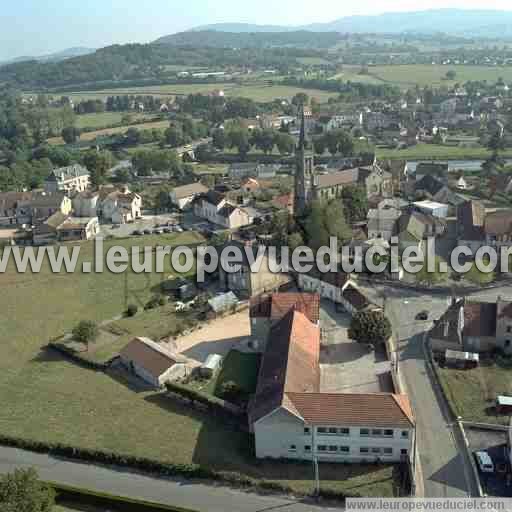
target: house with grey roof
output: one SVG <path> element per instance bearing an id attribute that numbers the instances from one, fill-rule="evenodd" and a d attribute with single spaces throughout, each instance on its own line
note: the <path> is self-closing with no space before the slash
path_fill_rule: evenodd
<path id="1" fill-rule="evenodd" d="M 81 192 L 86 190 L 90 184 L 90 175 L 88 170 L 84 167 L 78 164 L 75 164 L 70 166 L 54 169 L 46 179 L 44 183 L 44 188 L 45 192 L 50 193 L 63 192 L 67 194 L 71 194 L 74 192 Z"/>

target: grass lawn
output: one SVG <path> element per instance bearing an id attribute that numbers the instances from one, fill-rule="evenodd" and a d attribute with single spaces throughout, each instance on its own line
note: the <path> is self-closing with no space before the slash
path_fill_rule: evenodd
<path id="1" fill-rule="evenodd" d="M 150 130 L 154 129 L 163 130 L 169 127 L 169 121 L 165 120 L 160 120 L 158 121 L 138 124 L 115 127 L 116 128 L 108 128 L 82 133 L 80 136 L 80 141 L 91 141 L 100 136 L 106 136 L 125 133 L 128 129 L 133 128 L 140 130 Z M 64 144 L 62 137 L 53 137 L 46 140 L 48 143 L 54 145 Z"/>
<path id="2" fill-rule="evenodd" d="M 503 364 L 483 360 L 479 368 L 469 370 L 460 370 L 448 368 L 439 368 L 439 372 L 443 389 L 455 412 L 465 420 L 470 421 L 508 425 L 510 420 L 509 415 L 498 415 L 493 407 L 497 395 L 512 393 L 512 366 L 508 367 Z"/>
<path id="3" fill-rule="evenodd" d="M 421 143 L 414 146 L 400 150 L 396 149 L 376 148 L 377 158 L 406 159 L 412 160 L 431 159 L 451 159 L 455 160 L 460 159 L 485 159 L 489 157 L 491 153 L 486 148 L 480 147 L 475 148 L 470 147 L 447 146 Z M 507 157 L 512 156 L 512 149 L 502 153 L 502 156 Z"/>
<path id="4" fill-rule="evenodd" d="M 193 169 L 194 173 L 198 175 L 209 174 L 216 174 L 223 175 L 227 174 L 228 170 L 228 166 L 224 164 L 205 163 L 207 164 L 194 164 Z"/>
<path id="5" fill-rule="evenodd" d="M 397 85 L 407 87 L 416 85 L 425 86 L 429 85 L 450 87 L 457 83 L 464 83 L 471 80 L 476 81 L 481 81 L 486 80 L 494 83 L 501 77 L 508 82 L 512 80 L 512 67 L 484 66 L 458 65 L 437 65 L 420 64 L 416 65 L 391 65 L 373 66 L 369 68 L 369 73 L 376 78 Z M 444 80 L 442 79 L 450 69 L 456 71 L 456 77 L 454 81 Z"/>
<path id="6" fill-rule="evenodd" d="M 0 274 L 0 310 L 0 432 L 5 435 L 111 451 L 176 463 L 196 463 L 224 472 L 237 472 L 257 478 L 278 481 L 301 492 L 310 492 L 313 488 L 313 473 L 311 464 L 285 464 L 255 460 L 251 437 L 237 430 L 232 430 L 215 418 L 196 412 L 187 405 L 175 402 L 159 392 L 142 392 L 130 389 L 123 381 L 105 373 L 88 370 L 74 364 L 55 353 L 43 349 L 50 338 L 68 332 L 82 319 L 101 321 L 119 315 L 130 303 L 143 304 L 153 295 L 153 290 L 165 276 L 132 273 L 116 274 L 51 274 L 47 265 L 38 273 L 18 274 L 11 264 L 6 274 Z M 390 496 L 394 494 L 395 475 L 393 466 L 320 464 L 323 488 L 372 496 Z M 173 318 L 162 314 L 158 319 L 142 316 L 117 322 L 126 330 L 154 336 L 173 327 Z M 166 236 L 167 243 L 194 242 L 193 233 Z M 92 255 L 92 244 L 85 243 L 78 262 L 89 261 Z M 108 241 L 105 245 L 122 243 L 128 245 L 137 243 L 136 239 Z M 160 243 L 161 237 L 153 237 L 153 243 Z M 145 237 L 146 244 L 152 237 Z"/>

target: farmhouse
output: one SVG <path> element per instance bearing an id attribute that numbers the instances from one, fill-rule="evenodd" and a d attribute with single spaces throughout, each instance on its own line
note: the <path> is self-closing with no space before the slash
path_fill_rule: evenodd
<path id="1" fill-rule="evenodd" d="M 224 195 L 215 191 L 210 191 L 197 197 L 194 203 L 194 214 L 197 216 L 207 220 L 212 223 L 220 225 L 227 229 L 235 229 L 252 224 L 253 219 L 247 211 L 228 202 Z"/>
<path id="2" fill-rule="evenodd" d="M 161 387 L 167 382 L 186 376 L 186 367 L 182 358 L 165 350 L 159 345 L 149 338 L 137 337 L 130 341 L 123 349 L 120 354 L 121 361 L 125 367 L 148 383 L 156 387 Z"/>

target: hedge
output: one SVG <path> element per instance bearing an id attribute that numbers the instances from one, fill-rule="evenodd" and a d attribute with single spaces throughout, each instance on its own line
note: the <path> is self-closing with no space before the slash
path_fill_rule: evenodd
<path id="1" fill-rule="evenodd" d="M 166 388 L 168 392 L 178 395 L 192 403 L 198 403 L 206 407 L 210 412 L 215 413 L 228 414 L 239 417 L 243 415 L 243 412 L 237 407 L 223 400 L 210 395 L 205 394 L 174 382 L 166 382 Z"/>
<path id="2" fill-rule="evenodd" d="M 273 481 L 260 480 L 234 472 L 220 472 L 194 464 L 176 464 L 169 462 L 164 463 L 150 459 L 112 452 L 75 447 L 59 443 L 42 442 L 0 435 L 0 446 L 4 446 L 78 460 L 91 463 L 110 465 L 142 471 L 164 477 L 182 477 L 190 479 L 201 479 L 222 482 L 241 488 L 250 488 L 262 490 L 279 492 L 285 494 L 298 494 L 288 486 Z M 320 489 L 320 496 L 329 499 L 343 500 L 348 497 L 359 497 L 362 495 L 355 493 L 348 494 L 326 489 Z M 285 463 L 293 461 L 284 460 Z"/>
<path id="3" fill-rule="evenodd" d="M 103 363 L 95 362 L 83 357 L 78 353 L 72 349 L 60 343 L 50 342 L 46 347 L 54 350 L 58 352 L 67 358 L 83 367 L 94 370 L 99 371 L 104 371 L 109 367 L 109 363 Z"/>

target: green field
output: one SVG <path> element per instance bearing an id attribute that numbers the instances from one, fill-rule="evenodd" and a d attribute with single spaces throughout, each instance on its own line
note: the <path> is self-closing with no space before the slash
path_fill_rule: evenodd
<path id="1" fill-rule="evenodd" d="M 417 160 L 426 159 L 431 160 L 440 159 L 438 160 L 478 159 L 485 159 L 492 155 L 486 148 L 480 147 L 470 147 L 448 146 L 421 143 L 414 146 L 409 147 L 405 149 L 397 149 L 377 148 L 376 153 L 378 158 L 402 159 Z M 512 155 L 512 149 L 502 153 L 502 156 L 509 157 Z"/>
<path id="2" fill-rule="evenodd" d="M 484 66 L 456 65 L 388 65 L 386 66 L 373 66 L 369 68 L 369 74 L 379 80 L 406 87 L 417 85 L 424 86 L 428 85 L 439 86 L 452 86 L 456 83 L 464 83 L 471 80 L 486 80 L 491 82 L 495 82 L 501 77 L 508 82 L 512 81 L 512 67 Z M 442 79 L 450 69 L 456 71 L 456 79 L 452 81 Z"/>
<path id="3" fill-rule="evenodd" d="M 101 113 L 82 114 L 76 116 L 76 127 L 80 129 L 99 129 L 121 123 L 123 118 L 127 114 L 123 112 L 99 112 Z M 143 114 L 131 114 L 132 118 L 134 122 L 141 122 L 152 118 L 154 116 Z"/>
<path id="4" fill-rule="evenodd" d="M 252 441 L 248 434 L 229 428 L 214 417 L 205 415 L 170 399 L 160 392 L 141 392 L 130 389 L 123 380 L 105 373 L 85 369 L 44 348 L 51 338 L 70 331 L 80 320 L 88 319 L 98 321 L 110 319 L 123 312 L 130 303 L 143 304 L 151 297 L 164 276 L 131 273 L 119 274 L 51 274 L 47 265 L 37 274 L 19 274 L 11 265 L 5 274 L 0 274 L 0 282 L 3 292 L 0 297 L 0 416 L 0 432 L 5 435 L 111 451 L 176 463 L 196 463 L 220 471 L 237 472 L 257 478 L 278 481 L 301 492 L 311 492 L 313 488 L 311 464 L 282 464 L 256 460 L 252 453 Z M 396 477 L 393 466 L 374 466 L 321 464 L 322 486 L 327 489 L 377 496 L 392 496 Z M 149 317 L 135 317 L 130 329 L 141 334 L 155 334 L 151 329 L 172 328 L 174 320 L 169 316 L 167 327 L 165 314 L 157 328 L 150 322 L 136 326 L 137 322 L 146 322 Z M 147 238 L 143 242 L 176 244 L 198 242 L 192 233 Z M 92 245 L 84 243 L 79 262 L 92 260 Z M 141 240 L 106 241 L 106 248 L 114 244 L 133 245 Z"/>
<path id="5" fill-rule="evenodd" d="M 481 360 L 480 367 L 469 370 L 461 370 L 445 368 L 439 368 L 440 379 L 444 392 L 456 415 L 461 416 L 463 420 L 470 421 L 504 425 L 508 426 L 511 418 L 506 414 L 497 414 L 494 408 L 495 400 L 498 395 L 505 395 L 509 396 L 512 392 L 512 385 L 511 381 L 512 369 L 509 363 L 504 364 L 499 359 L 496 363 Z"/>
<path id="6" fill-rule="evenodd" d="M 139 130 L 150 130 L 154 129 L 159 130 L 163 130 L 169 127 L 169 121 L 163 120 L 159 120 L 157 121 L 116 127 L 114 128 L 106 128 L 82 133 L 80 136 L 80 141 L 92 141 L 98 137 L 103 136 L 107 136 L 126 133 L 131 128 Z M 59 145 L 64 144 L 62 137 L 54 137 L 47 139 L 48 144 Z"/>
<path id="7" fill-rule="evenodd" d="M 322 102 L 326 102 L 329 97 L 337 96 L 337 94 L 324 91 L 305 89 L 280 85 L 273 85 L 259 84 L 252 82 L 251 84 L 243 85 L 232 83 L 222 83 L 188 84 L 152 86 L 114 89 L 103 90 L 92 92 L 76 92 L 66 93 L 66 95 L 72 98 L 75 102 L 88 99 L 104 99 L 109 96 L 116 95 L 152 95 L 160 97 L 168 97 L 174 95 L 184 95 L 201 93 L 206 94 L 219 89 L 223 90 L 227 96 L 235 97 L 239 96 L 251 99 L 261 102 L 268 102 L 277 98 L 290 99 L 299 92 L 304 92 Z"/>

